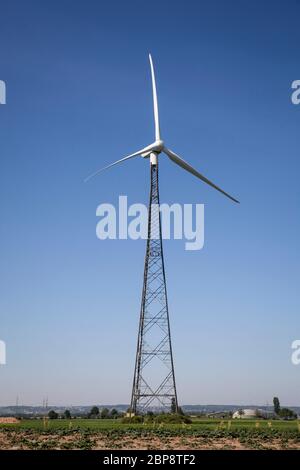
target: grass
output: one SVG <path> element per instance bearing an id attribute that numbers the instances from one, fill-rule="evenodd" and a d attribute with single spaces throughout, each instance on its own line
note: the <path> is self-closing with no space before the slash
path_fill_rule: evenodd
<path id="1" fill-rule="evenodd" d="M 261 449 L 276 448 L 285 449 L 300 448 L 300 421 L 260 420 L 229 420 L 207 419 L 193 419 L 192 424 L 150 423 L 122 423 L 121 419 L 105 419 L 43 420 L 33 419 L 11 424 L 6 423 L 0 424 L 0 434 L 4 448 L 50 449 L 92 449 L 98 447 L 107 449 L 128 448 L 145 448 L 177 449 L 184 445 L 188 448 L 199 448 L 203 446 L 207 448 L 233 448 L 237 445 L 250 449 Z"/>
<path id="2" fill-rule="evenodd" d="M 29 420 L 22 420 L 18 423 L 7 424 L 7 423 L 0 424 L 0 429 L 15 430 L 60 431 L 85 430 L 99 432 L 122 431 L 131 430 L 150 431 L 162 429 L 173 431 L 185 430 L 193 433 L 199 431 L 226 431 L 231 432 L 243 430 L 253 430 L 254 432 L 293 431 L 300 431 L 299 421 L 295 420 L 291 421 L 269 420 L 257 420 L 253 419 L 249 420 L 228 420 L 206 419 L 193 419 L 192 424 L 145 423 L 137 423 L 133 424 L 127 423 L 122 423 L 120 419 L 86 419 L 60 420 L 62 419 L 44 421 L 40 419 L 33 419 Z"/>

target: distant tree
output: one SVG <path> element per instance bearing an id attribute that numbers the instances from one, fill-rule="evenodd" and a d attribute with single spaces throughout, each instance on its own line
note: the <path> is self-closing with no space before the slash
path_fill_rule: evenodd
<path id="1" fill-rule="evenodd" d="M 262 417 L 261 413 L 259 409 L 255 409 L 255 415 L 257 418 L 261 418 Z"/>
<path id="2" fill-rule="evenodd" d="M 275 414 L 280 414 L 280 402 L 278 397 L 274 397 L 273 400 L 274 410 Z"/>
<path id="3" fill-rule="evenodd" d="M 100 412 L 99 413 L 99 408 L 97 406 L 93 406 L 90 411 L 89 415 L 87 416 L 90 418 L 96 418 L 98 417 Z"/>
<path id="4" fill-rule="evenodd" d="M 171 413 L 175 413 L 177 412 L 176 401 L 174 396 L 171 401 Z"/>
<path id="5" fill-rule="evenodd" d="M 101 419 L 105 419 L 109 417 L 109 410 L 107 408 L 103 408 L 101 411 Z"/>
<path id="6" fill-rule="evenodd" d="M 245 413 L 243 409 L 239 409 L 238 412 L 239 416 L 243 416 Z"/>
<path id="7" fill-rule="evenodd" d="M 281 408 L 279 412 L 279 416 L 284 419 L 295 419 L 297 418 L 297 414 L 292 410 L 287 408 Z"/>
<path id="8" fill-rule="evenodd" d="M 71 419 L 71 414 L 69 410 L 67 408 L 64 413 L 65 420 L 66 419 Z"/>
<path id="9" fill-rule="evenodd" d="M 186 415 L 185 414 L 182 408 L 180 407 L 178 407 L 178 414 L 182 416 Z"/>
<path id="10" fill-rule="evenodd" d="M 118 410 L 117 410 L 113 408 L 110 412 L 111 419 L 112 418 L 116 418 L 120 415 L 119 414 Z"/>
<path id="11" fill-rule="evenodd" d="M 58 417 L 58 412 L 57 414 L 54 410 L 50 410 L 48 414 L 49 419 L 57 419 Z"/>

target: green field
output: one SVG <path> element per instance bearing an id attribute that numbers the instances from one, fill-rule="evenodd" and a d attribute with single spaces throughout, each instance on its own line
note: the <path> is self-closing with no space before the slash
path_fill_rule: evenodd
<path id="1" fill-rule="evenodd" d="M 125 424 L 119 419 L 74 419 L 70 420 L 62 419 L 53 420 L 29 419 L 12 424 L 4 423 L 0 424 L 0 449 L 30 449 L 34 450 L 65 449 L 82 449 L 86 450 L 99 449 L 192 449 L 231 449 L 235 450 L 252 449 L 291 449 L 300 450 L 300 421 L 239 420 L 193 419 L 192 424 L 150 423 Z"/>
<path id="2" fill-rule="evenodd" d="M 174 430 L 185 430 L 195 432 L 203 430 L 218 431 L 226 430 L 230 431 L 245 429 L 259 431 L 275 430 L 284 431 L 300 431 L 300 421 L 295 420 L 291 421 L 271 420 L 256 420 L 252 419 L 234 420 L 204 419 L 193 419 L 192 424 L 182 424 L 150 423 L 126 424 L 122 423 L 120 419 L 75 419 L 69 420 L 63 419 L 49 420 L 47 419 L 45 423 L 42 419 L 32 419 L 28 420 L 23 420 L 18 423 L 8 424 L 0 424 L 0 428 L 20 430 L 38 430 L 42 431 L 47 430 L 86 430 L 103 432 L 117 430 L 155 430 L 159 429 Z"/>

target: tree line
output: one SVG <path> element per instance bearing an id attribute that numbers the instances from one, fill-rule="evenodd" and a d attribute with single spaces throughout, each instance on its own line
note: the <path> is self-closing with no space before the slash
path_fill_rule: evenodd
<path id="1" fill-rule="evenodd" d="M 98 406 L 93 406 L 90 411 L 87 415 L 81 415 L 81 417 L 91 419 L 114 419 L 123 416 L 123 413 L 121 413 L 116 409 L 114 408 L 110 410 L 107 408 L 103 408 L 100 410 Z M 57 413 L 55 410 L 50 410 L 48 413 L 48 418 L 51 419 L 72 419 L 72 415 L 70 411 L 71 410 L 66 409 L 62 414 Z M 74 418 L 77 416 L 73 416 Z"/>
<path id="2" fill-rule="evenodd" d="M 285 419 L 295 419 L 297 418 L 297 414 L 292 410 L 288 408 L 284 407 L 282 408 L 278 397 L 274 397 L 273 399 L 274 413 L 279 417 Z"/>

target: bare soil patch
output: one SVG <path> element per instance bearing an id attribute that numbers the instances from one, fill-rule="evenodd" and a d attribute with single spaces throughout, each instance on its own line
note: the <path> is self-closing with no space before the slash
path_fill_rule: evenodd
<path id="1" fill-rule="evenodd" d="M 0 424 L 10 424 L 17 423 L 20 421 L 17 418 L 13 417 L 0 417 Z"/>
<path id="2" fill-rule="evenodd" d="M 125 435 L 114 437 L 97 432 L 87 435 L 79 432 L 75 432 L 65 435 L 54 433 L 40 433 L 35 431 L 29 432 L 16 431 L 4 429 L 0 431 L 0 449 L 38 450 L 63 449 L 92 449 L 90 450 L 102 449 L 111 450 L 115 449 L 132 450 L 136 449 L 151 450 L 219 450 L 225 449 L 232 450 L 271 449 L 277 450 L 286 449 L 295 449 L 300 450 L 300 440 L 290 439 L 271 438 L 266 441 L 259 438 L 251 439 L 244 441 L 238 438 L 183 436 L 156 436 L 151 434 L 140 436 Z"/>

